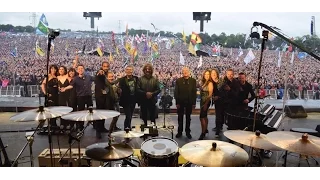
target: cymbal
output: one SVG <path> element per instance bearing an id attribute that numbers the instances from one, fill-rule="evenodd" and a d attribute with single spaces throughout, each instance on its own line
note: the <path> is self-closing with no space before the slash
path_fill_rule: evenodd
<path id="1" fill-rule="evenodd" d="M 110 146 L 109 147 L 109 143 L 97 143 L 87 147 L 85 152 L 87 157 L 99 161 L 109 161 L 120 160 L 128 157 L 132 155 L 133 154 L 133 150 L 132 147 L 126 144 L 113 144 Z"/>
<path id="2" fill-rule="evenodd" d="M 115 132 L 111 133 L 111 136 L 114 137 L 131 138 L 134 138 L 143 136 L 144 134 L 140 132 L 130 131 L 117 131 L 119 132 Z"/>
<path id="3" fill-rule="evenodd" d="M 284 131 L 276 131 L 267 134 L 267 138 L 275 145 L 279 147 L 288 151 L 304 155 L 315 156 L 320 156 L 320 138 L 311 135 L 300 133 Z"/>
<path id="4" fill-rule="evenodd" d="M 38 121 L 54 118 L 59 117 L 72 111 L 73 109 L 73 108 L 65 106 L 58 106 L 46 107 L 40 106 L 39 108 L 26 111 L 19 113 L 10 117 L 10 120 L 18 122 Z"/>
<path id="5" fill-rule="evenodd" d="M 120 115 L 121 114 L 117 111 L 109 110 L 94 110 L 91 108 L 90 108 L 87 110 L 79 111 L 70 113 L 63 116 L 61 118 L 66 120 L 77 121 L 94 121 L 98 120 L 109 119 Z"/>
<path id="6" fill-rule="evenodd" d="M 260 131 L 254 132 L 245 131 L 239 130 L 227 130 L 229 131 L 225 131 L 224 134 L 227 138 L 232 140 L 238 143 L 251 147 L 266 150 L 279 151 L 283 150 L 273 144 L 268 140 L 266 135 L 259 132 Z"/>
<path id="7" fill-rule="evenodd" d="M 245 165 L 249 157 L 247 152 L 241 148 L 237 146 L 230 143 L 220 141 L 210 140 L 199 140 L 201 141 L 196 141 L 189 143 L 185 145 L 180 149 L 180 153 L 184 159 L 194 164 L 207 167 L 229 167 Z"/>

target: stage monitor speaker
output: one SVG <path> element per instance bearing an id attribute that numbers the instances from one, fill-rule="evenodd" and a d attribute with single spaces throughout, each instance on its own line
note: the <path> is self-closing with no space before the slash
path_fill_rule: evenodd
<path id="1" fill-rule="evenodd" d="M 285 112 L 288 117 L 293 118 L 306 118 L 307 116 L 307 114 L 304 108 L 302 107 L 304 106 L 298 105 L 286 105 L 285 108 Z"/>

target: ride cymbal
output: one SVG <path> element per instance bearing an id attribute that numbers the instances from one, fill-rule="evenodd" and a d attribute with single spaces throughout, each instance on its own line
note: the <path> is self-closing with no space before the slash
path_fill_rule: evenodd
<path id="1" fill-rule="evenodd" d="M 87 157 L 99 161 L 109 161 L 120 160 L 128 157 L 132 155 L 133 154 L 133 150 L 132 147 L 126 144 L 113 144 L 110 146 L 109 147 L 109 143 L 96 143 L 98 144 L 94 144 L 87 147 L 85 152 Z"/>
<path id="2" fill-rule="evenodd" d="M 267 138 L 268 138 L 270 142 L 279 147 L 288 151 L 296 153 L 303 155 L 316 156 L 320 156 L 320 138 L 311 135 L 300 133 L 284 131 L 276 131 L 267 134 Z"/>
<path id="3" fill-rule="evenodd" d="M 117 111 L 109 110 L 94 110 L 91 108 L 90 108 L 87 110 L 79 111 L 70 113 L 63 116 L 61 118 L 65 120 L 76 121 L 94 121 L 98 120 L 109 119 L 120 115 L 121 114 Z"/>
<path id="4" fill-rule="evenodd" d="M 247 152 L 241 148 L 235 145 L 226 142 L 211 140 L 202 140 L 200 141 L 196 141 L 189 143 L 185 145 L 180 149 L 180 153 L 183 158 L 192 163 L 198 165 L 208 167 L 233 167 L 238 166 L 245 165 L 249 157 Z"/>
<path id="5" fill-rule="evenodd" d="M 236 142 L 250 147 L 266 150 L 277 151 L 281 151 L 282 149 L 273 144 L 268 140 L 266 135 L 261 133 L 260 132 L 260 131 L 253 132 L 238 130 L 227 130 L 229 131 L 225 131 L 224 134 L 227 138 Z"/>
<path id="6" fill-rule="evenodd" d="M 54 118 L 59 117 L 72 111 L 73 109 L 74 108 L 63 106 L 56 106 L 48 107 L 40 106 L 39 108 L 26 111 L 19 113 L 10 117 L 10 120 L 18 122 L 38 121 Z"/>

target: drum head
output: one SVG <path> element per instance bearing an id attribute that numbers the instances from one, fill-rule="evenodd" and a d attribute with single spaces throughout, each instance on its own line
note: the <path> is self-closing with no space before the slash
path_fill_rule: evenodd
<path id="1" fill-rule="evenodd" d="M 179 148 L 177 142 L 171 139 L 170 139 L 163 137 L 158 137 L 150 139 L 149 139 L 143 142 L 141 146 L 141 150 L 148 154 L 156 156 L 162 156 L 169 155 L 173 153 L 177 153 Z"/>

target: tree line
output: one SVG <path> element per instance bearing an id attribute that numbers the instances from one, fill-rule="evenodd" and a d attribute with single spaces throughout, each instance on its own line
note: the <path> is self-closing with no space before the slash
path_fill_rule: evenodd
<path id="1" fill-rule="evenodd" d="M 241 33 L 228 35 L 223 32 L 218 35 L 216 34 L 200 33 L 199 35 L 202 39 L 202 44 L 211 45 L 221 44 L 223 47 L 232 48 L 238 48 L 240 47 L 244 49 L 251 48 L 258 48 L 262 40 L 253 39 L 249 38 L 245 39 L 250 35 L 243 34 Z M 295 42 L 300 45 L 306 47 L 310 51 L 318 52 L 319 51 L 317 47 L 320 47 L 320 39 L 316 36 L 305 35 L 300 37 L 293 37 Z M 128 34 L 132 36 L 138 34 L 140 37 L 142 33 L 143 34 L 155 37 L 160 33 L 160 37 L 175 37 L 182 38 L 182 32 L 175 33 L 168 31 L 151 32 L 147 30 L 139 29 L 129 29 Z M 21 33 L 23 32 L 30 33 L 34 33 L 35 29 L 31 26 L 15 26 L 9 24 L 5 25 L 0 25 L 0 31 Z M 276 37 L 272 41 L 270 40 L 266 42 L 266 47 L 273 50 L 281 46 L 284 41 L 280 38 Z M 101 31 L 96 34 L 111 34 L 113 31 Z M 187 35 L 186 38 L 188 43 L 189 43 L 191 35 Z M 92 33 L 92 31 L 76 31 L 79 32 L 88 33 Z M 66 32 L 70 32 L 70 29 L 66 30 L 61 30 L 59 31 Z M 125 35 L 126 33 L 125 31 L 120 34 Z"/>

